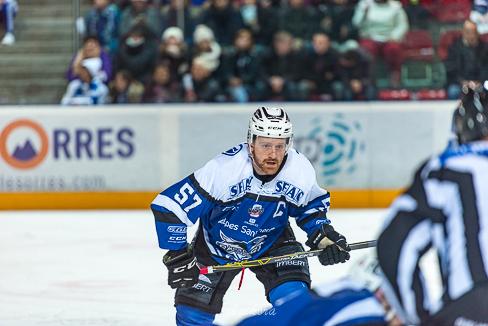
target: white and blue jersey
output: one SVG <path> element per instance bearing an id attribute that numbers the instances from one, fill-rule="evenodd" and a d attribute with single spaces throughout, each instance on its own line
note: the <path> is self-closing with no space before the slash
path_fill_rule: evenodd
<path id="1" fill-rule="evenodd" d="M 243 143 L 217 156 L 200 169 L 162 192 L 155 198 L 151 205 L 156 221 L 156 226 L 160 248 L 172 250 L 184 249 L 187 245 L 187 228 L 200 220 L 206 244 L 214 259 L 221 264 L 229 262 L 258 258 L 271 247 L 288 225 L 288 217 L 294 217 L 298 225 L 309 235 L 319 228 L 322 223 L 330 223 L 326 215 L 330 204 L 330 194 L 318 186 L 314 169 L 306 157 L 293 149 L 289 150 L 286 159 L 278 173 L 272 180 L 264 183 L 254 176 L 252 163 L 247 144 Z"/>
<path id="2" fill-rule="evenodd" d="M 277 301 L 273 307 L 261 314 L 247 318 L 239 323 L 238 326 L 257 325 L 285 325 L 295 326 L 302 325 L 313 326 L 317 325 L 328 326 L 379 325 L 386 325 L 385 312 L 380 302 L 375 298 L 374 294 L 356 282 L 347 278 L 343 278 L 339 282 L 324 284 L 315 289 L 315 293 L 311 291 L 299 291 L 293 292 Z"/>

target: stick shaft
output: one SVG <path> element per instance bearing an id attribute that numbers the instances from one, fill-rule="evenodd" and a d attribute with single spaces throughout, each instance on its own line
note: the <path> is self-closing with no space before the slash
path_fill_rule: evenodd
<path id="1" fill-rule="evenodd" d="M 207 274 L 245 268 L 261 266 L 269 264 L 274 263 L 293 260 L 317 256 L 321 253 L 323 249 L 315 249 L 317 250 L 303 251 L 285 255 L 259 258 L 255 260 L 248 260 L 230 263 L 222 265 L 204 266 L 200 266 L 200 274 Z M 348 244 L 351 250 L 355 250 L 374 247 L 376 246 L 376 240 L 367 241 Z"/>

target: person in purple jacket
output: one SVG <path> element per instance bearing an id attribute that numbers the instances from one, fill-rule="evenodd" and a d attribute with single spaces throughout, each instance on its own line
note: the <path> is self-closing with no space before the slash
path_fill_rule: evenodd
<path id="1" fill-rule="evenodd" d="M 101 81 L 106 84 L 111 80 L 112 76 L 112 63 L 109 55 L 102 49 L 99 41 L 97 37 L 93 36 L 89 36 L 84 39 L 83 44 L 81 48 L 73 57 L 69 66 L 69 68 L 66 74 L 66 78 L 71 81 L 77 78 L 77 70 L 80 66 L 80 64 L 84 59 L 95 58 L 100 58 L 102 62 L 102 66 L 99 75 L 95 76 Z"/>

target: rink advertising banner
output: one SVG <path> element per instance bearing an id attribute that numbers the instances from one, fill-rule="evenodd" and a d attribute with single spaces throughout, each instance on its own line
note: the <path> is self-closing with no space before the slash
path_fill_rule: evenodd
<path id="1" fill-rule="evenodd" d="M 42 107 L 38 108 L 8 107 L 0 110 L 0 209 L 25 208 L 146 208 L 157 192 L 197 169 L 214 156 L 246 140 L 248 120 L 256 105 L 231 105 L 227 104 L 209 105 L 190 105 L 141 106 L 93 108 Z M 284 104 L 294 124 L 294 147 L 309 158 L 316 170 L 319 184 L 331 190 L 334 207 L 379 207 L 387 205 L 408 183 L 415 168 L 430 155 L 443 149 L 449 136 L 450 120 L 455 102 L 372 102 L 370 103 Z"/>
<path id="2" fill-rule="evenodd" d="M 0 193 L 18 194 L 27 193 L 41 193 L 134 192 L 159 188 L 160 138 L 154 138 L 154 130 L 159 129 L 159 122 L 151 112 L 139 112 L 131 110 L 107 110 L 49 109 L 36 109 L 0 110 Z"/>

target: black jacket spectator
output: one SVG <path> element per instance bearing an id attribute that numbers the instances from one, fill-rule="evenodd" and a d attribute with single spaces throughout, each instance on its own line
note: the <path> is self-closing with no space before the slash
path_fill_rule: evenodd
<path id="1" fill-rule="evenodd" d="M 128 71 L 134 78 L 144 83 L 149 77 L 155 65 L 158 53 L 158 44 L 144 26 L 137 26 L 133 29 L 132 29 L 124 39 L 120 47 L 116 61 L 117 70 L 123 69 Z"/>
<path id="2" fill-rule="evenodd" d="M 201 20 L 200 23 L 209 27 L 213 32 L 218 43 L 225 47 L 233 44 L 234 37 L 237 31 L 243 27 L 243 23 L 239 12 L 235 10 L 228 0 L 213 0 L 210 7 L 202 12 Z"/>
<path id="3" fill-rule="evenodd" d="M 311 95 L 315 97 L 320 97 L 329 94 L 332 98 L 333 90 L 332 85 L 333 81 L 337 79 L 337 72 L 338 54 L 331 46 L 329 37 L 324 33 L 316 33 L 313 37 L 312 49 L 306 52 L 304 61 L 307 63 L 305 72 L 303 77 L 311 83 Z"/>
<path id="4" fill-rule="evenodd" d="M 223 59 L 221 72 L 223 83 L 229 90 L 230 96 L 232 100 L 240 102 L 262 100 L 265 87 L 261 57 L 254 46 L 251 34 L 249 30 L 241 30 L 237 33 L 234 48 L 224 55 Z"/>

